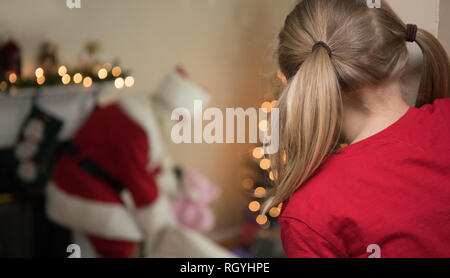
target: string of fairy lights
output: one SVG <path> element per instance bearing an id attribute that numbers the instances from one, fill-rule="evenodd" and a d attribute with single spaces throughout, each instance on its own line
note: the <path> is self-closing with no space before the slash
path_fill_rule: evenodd
<path id="1" fill-rule="evenodd" d="M 256 219 L 256 223 L 259 224 L 262 229 L 266 229 L 270 228 L 271 224 L 270 218 L 275 219 L 281 215 L 282 203 L 269 209 L 268 211 L 268 215 L 262 213 L 263 204 L 267 196 L 267 189 L 263 186 L 270 186 L 273 181 L 274 183 L 274 174 L 271 168 L 271 160 L 264 155 L 262 147 L 256 147 L 251 150 L 251 158 L 257 163 L 260 170 L 265 177 L 263 183 L 259 182 L 259 183 L 252 178 L 246 178 L 241 182 L 244 189 L 250 192 L 254 200 L 251 200 L 248 205 L 249 210 L 254 213 L 258 213 Z M 272 109 L 276 107 L 277 101 L 273 99 L 272 94 L 268 98 L 269 100 L 262 103 L 261 107 L 266 113 L 270 115 Z M 263 132 L 267 132 L 270 128 L 268 120 L 261 120 L 259 123 L 259 129 Z M 277 81 L 280 82 L 282 87 L 286 87 L 287 83 L 286 77 L 279 71 L 277 73 Z M 266 182 L 268 177 L 270 182 Z"/>
<path id="2" fill-rule="evenodd" d="M 116 89 L 130 88 L 135 85 L 135 78 L 132 76 L 125 73 L 120 66 L 116 65 L 114 66 L 110 63 L 106 63 L 101 66 L 95 66 L 92 70 L 82 71 L 76 71 L 70 72 L 67 66 L 63 65 L 59 66 L 56 73 L 52 72 L 48 72 L 42 67 L 37 67 L 34 71 L 34 76 L 31 78 L 21 80 L 15 72 L 6 73 L 5 80 L 0 81 L 0 92 L 6 92 L 14 96 L 18 88 L 37 87 L 48 85 L 49 86 L 61 85 L 65 86 L 70 85 L 79 85 L 88 88 L 92 87 L 95 83 L 106 82 L 113 82 Z"/>
<path id="3" fill-rule="evenodd" d="M 250 201 L 248 205 L 249 210 L 254 213 L 259 213 L 256 218 L 256 221 L 262 229 L 267 229 L 271 226 L 271 222 L 269 218 L 278 218 L 281 212 L 282 203 L 272 208 L 268 211 L 268 215 L 262 214 L 262 206 L 267 194 L 267 190 L 264 186 L 269 184 L 266 182 L 258 182 L 251 178 L 246 178 L 241 182 L 244 189 L 250 192 L 254 200 Z M 274 181 L 274 175 L 272 170 L 271 172 L 271 161 L 263 153 L 263 147 L 256 147 L 251 150 L 251 156 L 253 161 L 257 163 L 259 168 L 270 181 L 269 183 Z M 272 109 L 276 106 L 277 102 L 275 99 L 271 101 L 265 101 L 261 106 L 267 114 L 270 114 Z M 269 129 L 269 123 L 266 119 L 259 122 L 259 129 L 263 132 L 267 132 Z"/>

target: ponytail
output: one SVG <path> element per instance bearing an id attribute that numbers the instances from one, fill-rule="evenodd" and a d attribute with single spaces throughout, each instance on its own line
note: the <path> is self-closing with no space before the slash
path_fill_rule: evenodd
<path id="1" fill-rule="evenodd" d="M 433 103 L 435 99 L 450 97 L 450 64 L 448 55 L 439 41 L 431 34 L 423 29 L 419 29 L 416 38 L 416 42 L 422 50 L 423 56 L 423 69 L 419 92 L 416 104 L 417 108 L 425 104 L 429 104 Z"/>
<path id="2" fill-rule="evenodd" d="M 342 101 L 339 83 L 332 61 L 330 49 L 321 44 L 318 48 L 316 43 L 310 56 L 304 61 L 295 75 L 291 78 L 290 83 L 278 102 L 280 110 L 280 135 L 282 139 L 280 151 L 271 157 L 275 180 L 278 186 L 270 201 L 270 205 L 277 205 L 292 195 L 298 187 L 311 177 L 324 160 L 336 146 L 341 127 Z"/>

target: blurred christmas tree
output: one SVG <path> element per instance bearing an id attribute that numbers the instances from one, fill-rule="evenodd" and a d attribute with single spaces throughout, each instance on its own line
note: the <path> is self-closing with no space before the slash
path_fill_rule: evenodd
<path id="1" fill-rule="evenodd" d="M 284 254 L 281 243 L 279 232 L 278 218 L 281 212 L 282 204 L 270 208 L 266 214 L 262 214 L 263 204 L 267 197 L 267 193 L 273 188 L 274 175 L 271 169 L 271 162 L 269 158 L 263 154 L 263 147 L 253 147 L 250 151 L 246 165 L 252 173 L 242 181 L 242 185 L 245 190 L 249 192 L 250 198 L 244 224 L 241 233 L 241 243 L 245 248 L 249 256 L 258 257 L 282 257 Z M 269 117 L 272 111 L 276 106 L 277 102 L 274 94 L 266 94 L 265 101 L 261 106 L 265 110 Z M 269 121 L 265 120 L 261 120 L 259 124 L 259 129 L 264 132 L 269 129 Z M 278 73 L 277 78 L 277 82 L 282 89 L 286 84 L 286 80 L 282 74 Z"/>

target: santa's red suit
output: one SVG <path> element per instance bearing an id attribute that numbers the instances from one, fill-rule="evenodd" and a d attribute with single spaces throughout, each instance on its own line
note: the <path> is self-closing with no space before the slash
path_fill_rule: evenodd
<path id="1" fill-rule="evenodd" d="M 146 232 L 146 223 L 139 223 L 139 218 L 150 222 L 163 204 L 154 204 L 158 197 L 157 177 L 161 174 L 160 162 L 161 146 L 157 146 L 161 140 L 155 133 L 157 126 L 151 111 L 148 97 L 134 97 L 121 100 L 118 104 L 114 104 L 103 108 L 98 108 L 88 119 L 74 138 L 72 146 L 61 156 L 54 173 L 53 180 L 48 189 L 49 194 L 48 213 L 53 220 L 77 230 L 87 233 L 92 244 L 100 255 L 106 257 L 131 257 L 136 244 L 144 239 L 141 230 L 148 233 L 154 230 L 151 226 Z M 126 191 L 130 193 L 136 209 L 130 208 L 131 204 L 126 204 L 123 196 Z M 106 177 L 101 177 L 102 171 Z"/>
<path id="2" fill-rule="evenodd" d="M 138 243 L 144 242 L 145 257 L 160 257 L 230 257 L 229 253 L 204 237 L 177 224 L 170 203 L 169 192 L 176 190 L 177 184 L 175 175 L 167 161 L 163 142 L 164 134 L 169 132 L 171 110 L 184 104 L 188 107 L 192 106 L 195 99 L 207 99 L 207 95 L 178 70 L 169 75 L 159 91 L 152 99 L 147 96 L 124 97 L 115 104 L 96 109 L 80 129 L 70 145 L 60 158 L 56 166 L 52 181 L 47 189 L 47 215 L 55 222 L 86 235 L 100 257 L 132 257 Z"/>

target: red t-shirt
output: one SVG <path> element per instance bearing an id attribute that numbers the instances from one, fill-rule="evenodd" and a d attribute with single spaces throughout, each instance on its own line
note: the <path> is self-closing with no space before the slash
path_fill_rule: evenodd
<path id="1" fill-rule="evenodd" d="M 411 108 L 404 117 L 380 133 L 343 149 L 341 153 L 333 155 L 326 160 L 314 176 L 305 184 L 284 204 L 280 218 L 281 236 L 287 257 L 367 257 L 371 255 L 367 250 L 370 245 L 378 244 L 381 257 L 450 257 L 450 99 L 436 101 L 434 105 L 427 105 L 419 109 Z"/>

